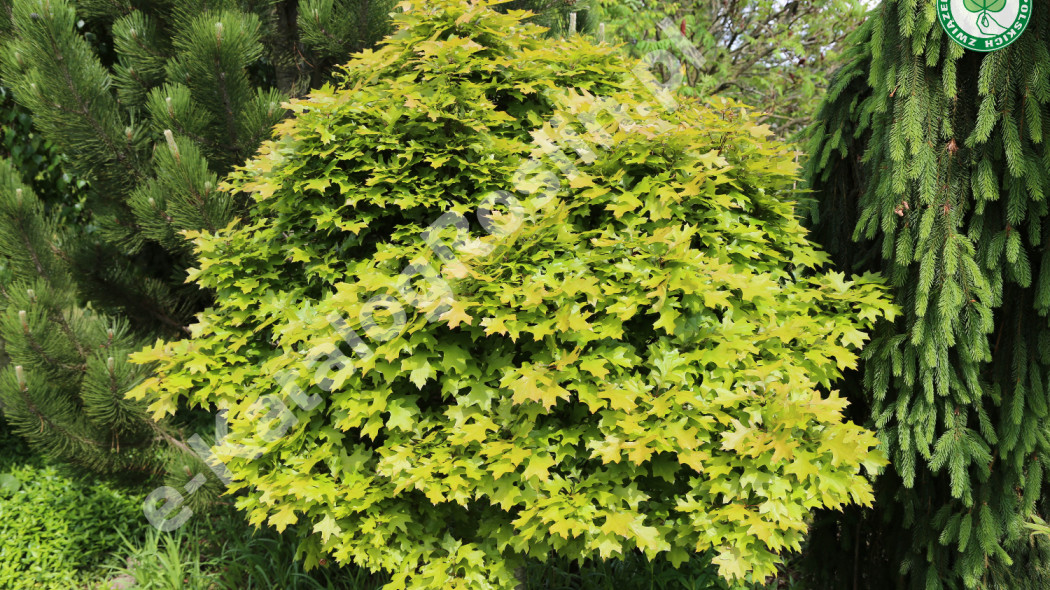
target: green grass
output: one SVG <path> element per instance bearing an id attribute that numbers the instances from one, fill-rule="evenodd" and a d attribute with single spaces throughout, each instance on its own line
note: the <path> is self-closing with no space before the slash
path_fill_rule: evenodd
<path id="1" fill-rule="evenodd" d="M 386 580 L 352 567 L 337 567 L 317 568 L 307 574 L 295 557 L 296 542 L 291 535 L 280 535 L 269 529 L 256 530 L 249 526 L 239 514 L 231 510 L 220 510 L 210 516 L 198 516 L 178 531 L 163 534 L 148 526 L 142 539 L 125 539 L 119 560 L 109 567 L 109 579 L 124 577 L 135 582 L 133 588 L 144 590 L 249 590 L 255 589 L 310 590 L 378 590 Z"/>
<path id="2" fill-rule="evenodd" d="M 293 529 L 280 534 L 270 529 L 255 530 L 232 508 L 220 508 L 209 515 L 197 514 L 187 525 L 172 533 L 161 533 L 148 524 L 140 508 L 148 490 L 127 490 L 72 476 L 31 453 L 21 440 L 10 435 L 0 420 L 0 590 L 106 590 L 119 580 L 121 587 L 145 590 L 379 590 L 387 579 L 356 568 L 330 565 L 306 573 L 295 556 L 296 541 Z M 651 563 L 638 553 L 619 561 L 592 561 L 581 565 L 558 559 L 532 563 L 523 570 L 527 590 L 728 590 L 705 555 L 699 555 L 677 570 L 665 562 Z M 786 575 L 762 589 L 801 589 Z"/>

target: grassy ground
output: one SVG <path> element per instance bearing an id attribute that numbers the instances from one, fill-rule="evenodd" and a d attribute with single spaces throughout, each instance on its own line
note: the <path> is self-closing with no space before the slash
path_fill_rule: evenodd
<path id="1" fill-rule="evenodd" d="M 306 574 L 294 558 L 295 540 L 268 530 L 254 530 L 233 510 L 219 510 L 208 516 L 198 516 L 177 532 L 158 533 L 147 522 L 140 507 L 149 490 L 122 489 L 76 477 L 30 453 L 20 439 L 9 434 L 0 421 L 0 590 L 47 589 L 55 590 L 129 588 L 148 590 L 298 589 L 369 590 L 381 585 L 375 577 L 351 568 L 327 568 Z"/>
<path id="2" fill-rule="evenodd" d="M 62 590 L 97 590 L 120 589 L 167 590 L 379 590 L 386 579 L 354 568 L 327 567 L 305 573 L 296 560 L 294 534 L 252 529 L 234 510 L 220 510 L 208 516 L 199 515 L 175 533 L 159 533 L 148 524 L 140 509 L 147 490 L 118 489 L 99 482 L 80 479 L 30 453 L 21 440 L 8 434 L 0 421 L 0 588 L 7 590 L 45 589 Z M 676 570 L 667 565 L 652 564 L 640 556 L 633 555 L 622 561 L 578 564 L 556 560 L 533 564 L 524 571 L 527 590 L 726 590 L 704 555 Z M 784 577 L 767 588 L 795 588 Z"/>
<path id="3" fill-rule="evenodd" d="M 123 537 L 133 533 L 141 513 L 134 498 L 103 485 L 93 485 L 65 475 L 55 467 L 30 454 L 21 441 L 0 432 L 0 588 L 19 590 L 23 588 L 61 588 L 66 590 L 80 586 L 90 571 L 98 567 L 110 557 L 110 551 L 120 546 Z"/>

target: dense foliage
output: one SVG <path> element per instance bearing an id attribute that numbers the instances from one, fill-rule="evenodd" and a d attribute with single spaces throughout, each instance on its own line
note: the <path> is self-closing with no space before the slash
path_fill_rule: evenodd
<path id="1" fill-rule="evenodd" d="M 782 136 L 794 134 L 806 126 L 811 119 L 827 86 L 827 79 L 838 65 L 844 37 L 861 24 L 868 3 L 860 0 L 838 0 L 819 2 L 808 0 L 731 0 L 727 1 L 599 0 L 601 18 L 609 21 L 608 33 L 638 57 L 655 50 L 671 52 L 682 63 L 683 93 L 704 97 L 723 96 L 738 99 L 761 111 L 763 120 Z"/>
<path id="2" fill-rule="evenodd" d="M 0 288 L 4 312 L 0 318 L 0 330 L 10 362 L 0 372 L 0 406 L 13 427 L 53 455 L 110 474 L 135 477 L 156 468 L 153 445 L 164 433 L 163 427 L 148 420 L 144 406 L 124 399 L 126 384 L 140 382 L 144 371 L 115 351 L 133 349 L 144 343 L 130 332 L 126 323 L 97 320 L 90 310 L 79 307 L 74 297 L 73 279 L 64 262 L 63 251 L 50 245 L 64 245 L 69 232 L 55 215 L 46 216 L 43 205 L 27 184 L 23 185 L 8 160 L 0 160 L 0 256 L 5 260 Z M 79 397 L 70 399 L 60 394 L 67 391 L 80 391 Z"/>
<path id="3" fill-rule="evenodd" d="M 73 478 L 35 457 L 27 457 L 29 450 L 0 423 L 0 587 L 11 590 L 38 588 L 78 588 L 88 568 L 96 567 L 108 558 L 108 552 L 119 547 L 122 536 L 134 529 L 140 510 L 136 499 L 119 491 Z"/>
<path id="4" fill-rule="evenodd" d="M 987 588 L 1036 589 L 1050 587 L 1050 544 L 1045 536 L 1032 536 L 1025 522 L 1046 515 L 1047 469 L 1050 465 L 1048 377 L 1050 373 L 1050 331 L 1045 318 L 1050 307 L 1050 227 L 1046 194 L 1050 187 L 1050 149 L 1045 137 L 1050 117 L 1050 12 L 1034 9 L 1026 32 L 1010 47 L 986 55 L 968 51 L 948 39 L 929 3 L 886 0 L 854 39 L 850 63 L 836 76 L 815 127 L 808 175 L 819 199 L 817 234 L 838 262 L 851 271 L 881 270 L 893 284 L 904 312 L 895 322 L 882 322 L 865 352 L 865 364 L 850 388 L 855 405 L 865 409 L 888 449 L 893 467 L 878 483 L 876 509 L 842 522 L 836 517 L 818 519 L 811 549 L 822 586 L 869 588 Z"/>
<path id="5" fill-rule="evenodd" d="M 79 195 L 86 184 L 83 180 L 73 179 L 63 168 L 63 158 L 53 145 L 32 129 L 32 116 L 15 102 L 7 89 L 0 86 L 0 158 L 10 160 L 25 181 L 29 183 L 37 194 L 43 195 L 44 200 L 65 204 L 68 217 L 74 215 Z"/>
<path id="6" fill-rule="evenodd" d="M 250 221 L 194 235 L 200 262 L 192 279 L 217 293 L 216 305 L 200 315 L 190 340 L 159 344 L 135 357 L 159 371 L 134 392 L 161 418 L 184 404 L 225 411 L 230 433 L 214 453 L 226 462 L 239 502 L 254 523 L 312 528 L 302 547 L 310 564 L 325 556 L 394 573 L 390 588 L 514 588 L 514 571 L 529 557 L 618 557 L 636 550 L 678 563 L 710 547 L 725 578 L 759 580 L 774 572 L 779 552 L 799 548 L 810 509 L 871 502 L 866 476 L 884 462 L 871 433 L 841 419 L 845 401 L 827 390 L 866 339 L 864 328 L 895 312 L 873 280 L 818 271 L 826 257 L 809 243 L 792 210 L 793 155 L 735 104 L 669 106 L 672 100 L 608 45 L 544 38 L 542 29 L 490 10 L 488 1 L 439 0 L 398 16 L 396 35 L 350 62 L 343 80 L 290 105 L 296 114 L 228 184 L 232 193 L 251 197 Z"/>

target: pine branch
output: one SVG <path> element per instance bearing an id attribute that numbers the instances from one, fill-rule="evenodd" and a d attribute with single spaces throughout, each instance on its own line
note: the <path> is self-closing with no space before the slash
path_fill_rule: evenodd
<path id="1" fill-rule="evenodd" d="M 60 70 L 61 78 L 65 81 L 66 88 L 79 108 L 76 112 L 94 130 L 96 137 L 104 143 L 109 153 L 115 154 L 118 162 L 134 181 L 141 180 L 142 176 L 141 171 L 133 165 L 134 159 L 129 150 L 122 149 L 112 141 L 100 122 L 94 117 L 94 111 L 81 94 L 80 90 L 75 83 L 62 54 L 61 48 L 49 31 L 48 39 L 50 43 L 52 53 L 57 61 L 62 64 Z"/>

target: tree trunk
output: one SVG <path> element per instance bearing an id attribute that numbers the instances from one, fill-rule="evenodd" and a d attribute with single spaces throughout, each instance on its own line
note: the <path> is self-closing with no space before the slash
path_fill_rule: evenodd
<path id="1" fill-rule="evenodd" d="M 298 0 L 285 0 L 274 4 L 274 13 L 276 26 L 275 53 L 274 57 L 276 82 L 278 89 L 283 93 L 290 96 L 296 94 L 299 90 L 296 86 L 300 76 L 299 66 L 300 60 L 297 44 L 298 35 L 297 26 L 297 18 Z"/>

